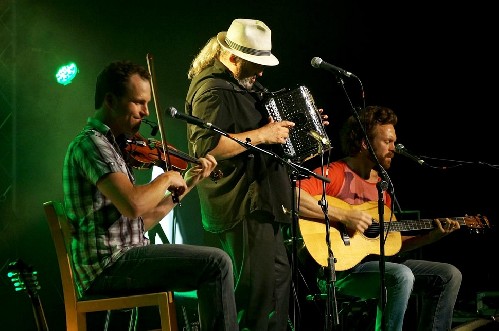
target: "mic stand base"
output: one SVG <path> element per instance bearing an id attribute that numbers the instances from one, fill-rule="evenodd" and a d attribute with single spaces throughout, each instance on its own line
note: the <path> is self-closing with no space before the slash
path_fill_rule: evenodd
<path id="1" fill-rule="evenodd" d="M 328 266 L 326 287 L 327 293 L 326 303 L 325 322 L 325 330 L 327 331 L 334 330 L 339 324 L 339 317 L 336 298 L 336 287 L 335 289 L 336 275 L 334 265 L 337 260 L 333 257 L 328 257 Z"/>

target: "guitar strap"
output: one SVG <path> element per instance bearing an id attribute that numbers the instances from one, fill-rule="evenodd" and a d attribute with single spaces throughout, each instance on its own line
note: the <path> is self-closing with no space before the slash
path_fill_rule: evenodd
<path id="1" fill-rule="evenodd" d="M 350 246 L 350 236 L 348 234 L 345 224 L 341 223 L 341 237 L 343 242 L 345 246 Z"/>

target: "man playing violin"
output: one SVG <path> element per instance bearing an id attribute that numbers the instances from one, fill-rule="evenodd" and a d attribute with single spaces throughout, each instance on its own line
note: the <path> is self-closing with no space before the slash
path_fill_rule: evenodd
<path id="1" fill-rule="evenodd" d="M 127 61 L 117 61 L 109 64 L 97 77 L 95 95 L 95 114 L 87 120 L 87 124 L 68 146 L 63 168 L 64 200 L 68 218 L 75 230 L 71 240 L 71 251 L 76 283 L 79 296 L 136 294 L 160 291 L 184 291 L 197 290 L 201 330 L 238 330 L 234 294 L 233 269 L 231 260 L 225 252 L 217 248 L 178 244 L 152 245 L 144 235 L 175 207 L 172 191 L 180 201 L 196 184 L 211 174 L 217 164 L 213 156 L 207 155 L 198 159 L 199 163 L 187 170 L 184 177 L 177 171 L 166 171 L 147 184 L 137 185 L 130 165 L 126 163 L 116 139 L 122 135 L 131 136 L 137 133 L 143 119 L 149 115 L 148 105 L 151 100 L 151 74 L 143 67 Z"/>

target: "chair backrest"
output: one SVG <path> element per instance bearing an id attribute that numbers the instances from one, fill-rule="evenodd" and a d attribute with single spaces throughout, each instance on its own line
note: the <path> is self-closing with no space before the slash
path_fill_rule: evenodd
<path id="1" fill-rule="evenodd" d="M 66 314 L 71 314 L 76 312 L 76 305 L 78 299 L 74 281 L 69 250 L 70 240 L 70 228 L 71 226 L 66 216 L 63 204 L 57 201 L 48 201 L 43 204 L 50 231 L 52 236 L 57 256 L 60 272 L 63 289 L 64 299 Z"/>

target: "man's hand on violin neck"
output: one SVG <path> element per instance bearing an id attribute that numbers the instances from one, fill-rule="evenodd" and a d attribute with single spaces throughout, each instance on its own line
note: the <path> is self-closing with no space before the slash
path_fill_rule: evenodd
<path id="1" fill-rule="evenodd" d="M 176 171 L 171 170 L 164 173 L 163 176 L 165 176 L 167 181 L 167 189 L 168 191 L 177 193 L 178 195 L 182 195 L 185 191 L 187 189 L 187 185 L 184 179 L 180 173 Z"/>

